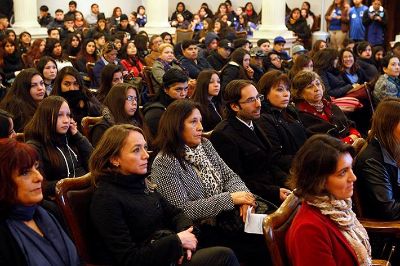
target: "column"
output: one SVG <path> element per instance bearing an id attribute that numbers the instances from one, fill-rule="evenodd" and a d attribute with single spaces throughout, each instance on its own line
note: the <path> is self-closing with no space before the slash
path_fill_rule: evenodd
<path id="1" fill-rule="evenodd" d="M 156 34 L 160 34 L 163 32 L 168 32 L 174 34 L 175 32 L 175 28 L 170 26 L 168 19 L 168 8 L 169 0 L 144 0 L 144 4 L 146 8 L 147 18 L 147 22 L 144 29 L 150 36 Z"/>
<path id="2" fill-rule="evenodd" d="M 326 28 L 326 22 L 325 18 L 326 8 L 326 2 L 327 1 L 323 0 L 321 2 L 321 21 L 320 30 L 312 34 L 312 44 L 313 44 L 318 40 L 322 40 L 326 41 L 329 35 L 325 30 Z"/>
<path id="3" fill-rule="evenodd" d="M 47 32 L 46 28 L 41 28 L 37 21 L 38 11 L 37 6 L 37 2 L 33 0 L 14 0 L 14 10 L 15 22 L 12 26 L 16 33 L 18 34 L 24 31 L 28 32 L 32 35 L 32 39 L 38 38 L 42 38 L 47 36 Z"/>
<path id="4" fill-rule="evenodd" d="M 296 38 L 294 36 L 293 32 L 288 30 L 285 24 L 285 16 L 286 4 L 285 0 L 262 0 L 262 20 L 258 30 L 254 31 L 253 38 L 248 38 L 252 43 L 256 43 L 260 38 L 266 38 L 270 40 L 272 45 L 274 37 L 280 36 L 284 37 L 286 41 L 285 47 L 290 50 Z"/>

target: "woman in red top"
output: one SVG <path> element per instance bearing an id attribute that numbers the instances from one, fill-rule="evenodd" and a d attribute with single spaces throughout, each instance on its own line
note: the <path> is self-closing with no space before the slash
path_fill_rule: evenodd
<path id="1" fill-rule="evenodd" d="M 353 193 L 353 187 L 356 177 L 352 170 L 352 164 L 354 151 L 351 146 L 343 143 L 338 140 L 327 135 L 318 134 L 308 139 L 299 151 L 293 161 L 291 172 L 290 186 L 295 189 L 294 194 L 302 200 L 302 205 L 295 217 L 287 233 L 285 243 L 290 265 L 296 266 L 309 265 L 325 265 L 329 266 L 348 265 L 371 265 L 371 248 L 367 232 L 357 219 L 355 214 L 352 210 L 352 204 L 351 197 Z"/>
<path id="2" fill-rule="evenodd" d="M 121 63 L 125 69 L 135 77 L 138 77 L 142 75 L 143 65 L 138 56 L 137 55 L 137 49 L 135 45 L 134 41 L 131 41 L 121 49 L 121 59 L 122 57 Z"/>
<path id="3" fill-rule="evenodd" d="M 324 99 L 324 85 L 319 75 L 314 72 L 302 70 L 293 78 L 292 87 L 292 94 L 295 98 L 296 106 L 299 112 L 299 118 L 310 134 L 325 133 L 340 139 L 344 142 L 352 145 L 361 135 L 355 127 L 353 122 L 349 120 L 340 108 L 334 104 Z"/>

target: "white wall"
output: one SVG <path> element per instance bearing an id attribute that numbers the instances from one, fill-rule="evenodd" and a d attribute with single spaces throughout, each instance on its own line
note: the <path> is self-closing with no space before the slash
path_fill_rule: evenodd
<path id="1" fill-rule="evenodd" d="M 107 16 L 111 16 L 113 8 L 117 6 L 121 7 L 122 11 L 127 14 L 136 9 L 138 5 L 146 5 L 147 0 L 112 1 L 108 0 L 88 0 L 84 1 L 80 0 L 76 0 L 77 4 L 77 9 L 85 15 L 89 13 L 91 4 L 96 2 L 100 7 L 100 11 L 105 13 Z M 218 1 L 194 0 L 189 1 L 175 0 L 169 0 L 169 13 L 170 14 L 174 11 L 178 2 L 182 1 L 190 11 L 195 12 L 199 9 L 202 2 L 207 2 L 214 13 L 218 7 L 219 3 L 225 0 Z M 49 8 L 52 15 L 54 16 L 54 11 L 59 8 L 63 9 L 64 11 L 68 11 L 68 4 L 69 0 L 37 0 L 38 10 L 41 5 L 47 5 Z M 316 14 L 321 14 L 321 0 L 308 0 L 311 5 L 311 10 Z M 302 0 L 285 0 L 290 8 L 299 7 L 301 6 Z M 245 5 L 249 1 L 245 0 L 231 0 L 234 8 Z M 261 0 L 252 0 L 254 6 L 256 11 L 259 12 L 261 7 Z M 326 4 L 326 8 L 332 2 L 329 0 L 325 0 Z M 168 1 L 168 0 L 157 0 L 160 1 Z"/>

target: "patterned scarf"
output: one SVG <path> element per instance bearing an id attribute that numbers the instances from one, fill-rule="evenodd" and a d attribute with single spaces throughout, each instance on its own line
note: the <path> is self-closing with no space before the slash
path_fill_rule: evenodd
<path id="1" fill-rule="evenodd" d="M 352 203 L 351 199 L 342 200 L 338 200 L 325 196 L 315 198 L 311 201 L 307 201 L 308 204 L 316 207 L 320 210 L 322 214 L 330 218 L 337 226 L 354 250 L 357 256 L 358 261 L 361 266 L 366 265 L 372 265 L 371 256 L 371 248 L 366 230 L 364 228 L 357 219 L 355 214 L 352 210 Z"/>
<path id="2" fill-rule="evenodd" d="M 191 148 L 185 145 L 185 154 L 184 159 L 188 162 L 195 168 L 198 175 L 203 185 L 204 190 L 206 197 L 210 197 L 220 193 L 223 191 L 222 183 L 222 179 L 219 172 L 215 170 L 212 164 L 206 154 L 201 143 L 195 148 Z"/>

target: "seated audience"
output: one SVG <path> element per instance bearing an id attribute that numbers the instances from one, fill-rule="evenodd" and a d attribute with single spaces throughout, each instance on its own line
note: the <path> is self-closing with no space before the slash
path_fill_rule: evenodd
<path id="1" fill-rule="evenodd" d="M 231 54 L 234 50 L 234 46 L 233 45 L 229 40 L 226 39 L 219 41 L 217 49 L 213 51 L 212 50 L 210 54 L 207 58 L 207 60 L 213 69 L 219 71 L 229 62 L 229 58 Z"/>
<path id="2" fill-rule="evenodd" d="M 95 146 L 99 142 L 101 137 L 107 129 L 114 125 L 121 124 L 131 124 L 138 127 L 143 129 L 143 118 L 138 108 L 139 92 L 137 88 L 130 85 L 126 83 L 121 83 L 113 86 L 107 95 L 103 102 L 104 107 L 102 111 L 102 120 L 92 127 L 90 132 L 91 138 L 91 143 Z"/>
<path id="3" fill-rule="evenodd" d="M 80 51 L 77 55 L 77 57 L 74 66 L 79 72 L 89 74 L 89 78 L 93 78 L 93 74 L 92 70 L 94 66 L 98 59 L 98 57 L 96 51 L 96 44 L 94 40 L 95 39 L 85 39 L 82 46 Z"/>
<path id="4" fill-rule="evenodd" d="M 167 32 L 163 32 L 163 34 L 162 32 L 160 36 L 162 39 L 164 44 L 165 43 L 170 43 L 168 44 L 174 45 L 173 42 L 173 38 L 171 34 Z"/>
<path id="5" fill-rule="evenodd" d="M 161 37 L 158 35 L 154 35 L 150 38 L 149 47 L 151 51 L 150 54 L 145 57 L 145 62 L 147 66 L 152 66 L 155 60 L 160 56 L 159 47 L 163 42 Z"/>
<path id="6" fill-rule="evenodd" d="M 400 99 L 394 98 L 386 98 L 381 101 L 373 114 L 372 125 L 367 141 L 367 145 L 360 153 L 357 157 L 354 167 L 355 173 L 359 179 L 357 183 L 358 189 L 361 199 L 362 208 L 366 217 L 387 220 L 396 220 L 400 219 L 400 193 L 398 189 L 400 182 L 398 175 L 399 168 L 398 163 L 400 156 L 398 149 L 400 141 L 400 136 L 398 131 L 400 120 Z"/>
<path id="7" fill-rule="evenodd" d="M 263 62 L 266 55 L 259 47 L 252 47 L 250 51 L 250 67 L 254 70 L 253 79 L 254 82 L 258 82 L 261 78 L 265 72 L 265 70 L 263 66 Z"/>
<path id="8" fill-rule="evenodd" d="M 23 63 L 21 59 L 21 56 L 17 48 L 17 43 L 14 41 L 10 39 L 6 39 L 1 42 L 0 47 L 0 67 L 4 73 L 5 75 L 6 81 L 10 83 L 11 84 L 13 80 L 23 68 Z"/>
<path id="9" fill-rule="evenodd" d="M 255 24 L 258 24 L 259 18 L 257 13 L 254 9 L 252 2 L 247 2 L 244 7 L 244 12 L 246 15 L 249 21 Z"/>
<path id="10" fill-rule="evenodd" d="M 198 56 L 198 48 L 195 41 L 193 40 L 184 40 L 181 45 L 183 54 L 183 58 L 181 59 L 182 67 L 187 71 L 190 78 L 192 79 L 196 79 L 198 75 L 202 70 L 212 68 L 211 66 L 205 58 L 201 57 Z"/>
<path id="11" fill-rule="evenodd" d="M 175 207 L 169 203 L 157 192 L 150 188 L 146 179 L 148 159 L 147 144 L 141 130 L 131 125 L 118 125 L 108 129 L 90 158 L 90 169 L 94 179 L 95 190 L 90 207 L 90 214 L 95 228 L 105 244 L 113 259 L 113 265 L 168 265 L 172 264 L 195 265 L 239 265 L 236 257 L 230 249 L 223 247 L 216 247 L 204 249 L 197 248 L 198 241 L 194 231 L 192 221 L 186 216 L 182 210 Z"/>
<path id="12" fill-rule="evenodd" d="M 260 119 L 255 122 L 266 135 L 276 153 L 274 161 L 277 164 L 288 174 L 294 156 L 307 139 L 306 130 L 300 120 L 299 115 L 294 106 L 290 104 L 290 81 L 287 75 L 277 70 L 273 70 L 263 75 L 257 85 L 257 88 L 260 94 L 264 96 L 264 101 L 261 102 L 261 114 Z"/>
<path id="13" fill-rule="evenodd" d="M 95 25 L 97 21 L 98 16 L 100 13 L 99 9 L 99 5 L 95 3 L 93 3 L 90 8 L 91 10 L 91 11 L 85 18 L 87 22 L 91 27 Z"/>
<path id="14" fill-rule="evenodd" d="M 250 53 L 246 50 L 242 48 L 238 48 L 231 53 L 230 60 L 220 71 L 221 83 L 222 96 L 223 94 L 224 90 L 228 83 L 233 80 L 238 79 L 252 80 L 254 74 L 254 70 L 250 66 Z"/>
<path id="15" fill-rule="evenodd" d="M 361 135 L 355 127 L 353 122 L 349 120 L 339 107 L 323 98 L 325 88 L 321 78 L 315 72 L 309 71 L 300 71 L 294 78 L 292 82 L 292 95 L 295 100 L 296 106 L 299 112 L 299 117 L 304 126 L 310 134 L 325 133 L 340 139 L 344 142 L 352 145 Z"/>
<path id="16" fill-rule="evenodd" d="M 309 40 L 311 36 L 311 32 L 310 28 L 307 24 L 307 22 L 301 15 L 301 10 L 298 8 L 293 8 L 290 13 L 289 17 L 286 23 L 286 26 L 289 30 L 294 32 L 296 37 L 296 41 L 297 41 L 304 44 L 307 48 L 310 48 L 311 44 L 310 40 Z"/>
<path id="17" fill-rule="evenodd" d="M 22 54 L 21 58 L 23 62 L 24 68 L 27 68 L 36 67 L 36 65 L 43 55 L 45 47 L 46 41 L 43 39 L 38 39 L 34 40 L 28 51 L 24 54 Z"/>
<path id="18" fill-rule="evenodd" d="M 266 72 L 268 72 L 274 70 L 278 70 L 284 73 L 288 72 L 283 63 L 284 63 L 282 59 L 279 54 L 275 50 L 268 52 L 266 56 L 263 60 L 263 66 Z"/>
<path id="19" fill-rule="evenodd" d="M 198 108 L 200 112 L 202 117 L 202 121 L 203 131 L 206 132 L 212 131 L 215 127 L 222 119 L 222 111 L 220 91 L 220 79 L 217 70 L 203 70 L 199 75 L 197 80 L 196 87 L 195 91 L 191 99 L 199 105 Z"/>
<path id="20" fill-rule="evenodd" d="M 55 217 L 50 214 L 43 208 L 39 205 L 43 198 L 41 187 L 43 178 L 39 171 L 38 162 L 38 156 L 35 150 L 27 144 L 19 142 L 13 139 L 0 139 L 0 176 L 1 182 L 0 193 L 1 197 L 0 202 L 0 255 L 2 265 L 68 265 L 75 266 L 80 265 L 80 261 L 75 246 L 63 229 Z"/>
<path id="21" fill-rule="evenodd" d="M 110 42 L 107 42 L 102 49 L 100 59 L 96 62 L 94 67 L 93 70 L 94 80 L 92 80 L 92 87 L 97 88 L 100 86 L 101 73 L 104 67 L 109 64 L 113 64 L 118 65 L 117 58 L 117 54 L 118 52 L 115 46 Z"/>
<path id="22" fill-rule="evenodd" d="M 18 43 L 18 48 L 19 54 L 22 54 L 27 52 L 31 46 L 31 42 L 32 40 L 30 32 L 24 31 L 23 32 L 19 34 Z"/>
<path id="23" fill-rule="evenodd" d="M 188 10 L 186 8 L 185 4 L 182 2 L 178 2 L 176 6 L 176 10 L 172 13 L 170 20 L 172 21 L 176 21 L 177 19 L 177 15 L 181 13 L 186 21 L 191 21 L 193 17 L 193 14 Z"/>
<path id="24" fill-rule="evenodd" d="M 282 169 L 273 162 L 274 156 L 272 147 L 266 135 L 254 121 L 260 118 L 261 102 L 264 96 L 260 94 L 250 80 L 233 80 L 226 86 L 223 98 L 226 103 L 227 119 L 219 123 L 213 131 L 210 138 L 213 145 L 221 157 L 232 170 L 239 175 L 249 189 L 254 193 L 278 205 L 285 199 L 289 192 L 284 186 L 286 174 Z"/>
<path id="25" fill-rule="evenodd" d="M 120 18 L 122 14 L 122 11 L 120 7 L 114 7 L 111 17 L 108 19 L 110 23 L 110 27 L 115 28 L 119 25 L 120 21 Z"/>
<path id="26" fill-rule="evenodd" d="M 308 140 L 295 156 L 291 172 L 290 186 L 295 189 L 293 193 L 302 200 L 302 204 L 286 234 L 285 244 L 290 265 L 371 265 L 371 249 L 367 232 L 357 219 L 355 214 L 352 210 L 352 203 L 351 199 L 354 183 L 357 179 L 352 170 L 352 164 L 354 153 L 352 147 L 326 135 L 315 135 Z"/>
<path id="27" fill-rule="evenodd" d="M 255 204 L 255 198 L 249 191 L 243 182 L 224 162 L 218 155 L 208 140 L 201 137 L 202 133 L 201 115 L 197 104 L 187 100 L 181 100 L 173 103 L 168 107 L 161 120 L 159 130 L 159 135 L 154 142 L 160 151 L 153 163 L 152 168 L 151 179 L 156 183 L 158 191 L 171 203 L 180 209 L 199 226 L 201 231 L 207 238 L 200 237 L 200 241 L 204 246 L 221 245 L 232 247 L 241 260 L 250 260 L 254 263 L 255 259 L 260 263 L 265 262 L 265 251 L 256 246 L 263 239 L 255 235 L 248 235 L 242 232 L 236 232 L 231 235 L 224 233 L 218 225 L 217 220 L 221 219 L 226 212 L 241 216 L 240 221 L 244 219 L 247 208 Z M 236 207 L 240 209 L 240 213 L 233 212 Z"/>
<path id="28" fill-rule="evenodd" d="M 367 78 L 364 71 L 358 64 L 355 60 L 354 52 L 350 49 L 347 48 L 340 50 L 338 64 L 338 68 L 344 81 L 348 84 L 350 84 L 354 87 L 348 92 L 352 92 L 356 91 L 365 87 L 365 82 L 367 82 Z"/>
<path id="29" fill-rule="evenodd" d="M 89 25 L 87 21 L 85 19 L 81 11 L 75 11 L 74 16 L 74 28 L 76 32 L 83 32 L 89 29 Z"/>
<path id="30" fill-rule="evenodd" d="M 357 49 L 356 47 L 358 57 L 357 62 L 361 69 L 364 71 L 367 81 L 372 81 L 376 79 L 379 75 L 378 69 L 377 68 L 374 63 L 372 56 L 372 48 L 371 46 L 368 42 L 364 41 L 357 44 Z"/>
<path id="31" fill-rule="evenodd" d="M 128 39 L 129 40 L 133 40 L 135 35 L 137 34 L 137 33 L 133 27 L 129 24 L 128 16 L 126 14 L 122 14 L 120 17 L 120 22 L 117 27 L 116 27 L 114 32 L 119 32 L 121 31 L 127 33 Z M 113 32 L 112 30 L 111 32 Z"/>
<path id="32" fill-rule="evenodd" d="M 29 68 L 21 71 L 15 79 L 10 89 L 4 98 L 0 103 L 0 108 L 8 112 L 13 115 L 14 123 L 15 132 L 23 132 L 24 127 L 32 118 L 40 102 L 42 101 L 46 94 L 43 78 L 37 70 L 33 68 Z"/>
<path id="33" fill-rule="evenodd" d="M 78 177 L 88 173 L 88 160 L 92 150 L 92 146 L 86 138 L 78 131 L 77 123 L 73 118 L 69 106 L 65 99 L 59 96 L 49 96 L 39 106 L 34 116 L 25 128 L 24 132 L 27 143 L 34 147 L 39 155 L 38 159 L 40 168 L 46 181 L 43 188 L 45 196 L 48 198 L 54 197 L 55 193 L 55 186 L 58 180 L 69 177 Z"/>
<path id="34" fill-rule="evenodd" d="M 54 19 L 49 12 L 49 10 L 48 6 L 44 5 L 41 5 L 39 9 L 39 15 L 37 18 L 37 20 L 41 27 L 42 27 L 46 28 L 48 24 L 50 24 Z"/>
<path id="35" fill-rule="evenodd" d="M 313 66 L 314 66 L 312 58 L 310 56 L 303 54 L 298 56 L 292 61 L 294 61 L 293 65 L 289 71 L 288 74 L 289 79 L 291 80 L 295 77 L 297 73 L 303 70 L 313 71 Z"/>
<path id="36" fill-rule="evenodd" d="M 257 42 L 257 46 L 261 49 L 264 54 L 266 54 L 271 50 L 270 45 L 270 41 L 267 39 L 259 39 Z"/>
<path id="37" fill-rule="evenodd" d="M 99 101 L 103 102 L 106 97 L 108 93 L 114 85 L 119 84 L 124 82 L 123 77 L 123 69 L 119 66 L 112 64 L 107 64 L 103 69 L 101 73 L 101 84 L 98 90 L 98 92 L 96 96 Z"/>
<path id="38" fill-rule="evenodd" d="M 172 68 L 183 70 L 183 69 L 179 61 L 176 60 L 174 55 L 173 46 L 168 43 L 164 43 L 159 46 L 159 51 L 160 55 L 154 62 L 152 66 L 151 72 L 152 72 L 153 85 L 154 93 L 155 91 L 156 95 L 163 86 L 163 77 L 166 71 L 167 71 Z"/>
<path id="39" fill-rule="evenodd" d="M 163 79 L 163 89 L 160 89 L 156 98 L 154 102 L 150 102 L 146 104 L 143 108 L 143 113 L 146 124 L 149 128 L 151 134 L 150 138 L 151 137 L 155 138 L 157 134 L 160 119 L 166 109 L 173 101 L 178 100 L 184 99 L 187 97 L 188 89 L 188 78 L 185 72 L 179 69 L 171 68 L 164 74 Z"/>
<path id="40" fill-rule="evenodd" d="M 101 114 L 100 110 L 101 106 L 100 102 L 91 93 L 86 87 L 84 87 L 82 78 L 77 70 L 72 67 L 64 67 L 58 74 L 54 82 L 53 89 L 50 95 L 55 95 L 62 96 L 67 102 L 71 111 L 72 116 L 77 123 L 79 132 L 82 127 L 81 122 L 83 117 L 88 116 L 100 116 Z"/>
<path id="41" fill-rule="evenodd" d="M 61 41 L 57 39 L 49 38 L 46 41 L 46 47 L 45 45 L 44 55 L 52 57 L 56 62 L 58 71 L 67 66 L 72 67 L 72 63 L 70 61 L 68 57 L 69 56 L 64 53 L 63 54 L 63 49 L 61 45 Z"/>
<path id="42" fill-rule="evenodd" d="M 37 64 L 36 68 L 42 76 L 44 81 L 45 91 L 47 96 L 50 95 L 51 91 L 52 91 L 54 82 L 56 78 L 58 72 L 57 68 L 57 64 L 55 60 L 51 57 L 47 56 L 45 56 L 41 58 Z"/>
<path id="43" fill-rule="evenodd" d="M 383 70 L 382 69 L 381 60 L 384 58 L 385 54 L 385 50 L 383 46 L 374 46 L 372 49 L 372 58 L 374 63 L 377 68 L 379 73 L 382 73 Z"/>
<path id="44" fill-rule="evenodd" d="M 311 51 L 310 51 L 309 55 L 312 59 L 313 58 L 315 54 L 319 51 L 327 48 L 327 44 L 325 40 L 317 40 L 314 44 Z"/>
<path id="45" fill-rule="evenodd" d="M 106 18 L 104 14 L 105 13 L 99 13 L 97 16 L 97 22 L 95 26 L 90 29 L 87 33 L 85 37 L 88 38 L 94 38 L 94 36 L 99 34 L 100 33 L 104 35 L 106 39 L 110 39 L 110 35 L 108 27 Z"/>
<path id="46" fill-rule="evenodd" d="M 142 63 L 137 55 L 137 49 L 135 45 L 134 41 L 129 41 L 128 44 L 124 45 L 121 49 L 121 64 L 129 74 L 133 75 L 133 77 L 140 77 L 142 76 L 143 68 L 144 67 Z"/>
<path id="47" fill-rule="evenodd" d="M 278 36 L 274 38 L 274 41 L 272 51 L 277 53 L 280 58 L 284 61 L 290 61 L 291 59 L 291 58 L 288 53 L 284 49 L 286 42 L 286 41 L 282 36 Z"/>
<path id="48" fill-rule="evenodd" d="M 388 97 L 395 97 L 400 98 L 400 81 L 399 77 L 400 71 L 400 62 L 398 57 L 393 55 L 386 55 L 381 61 L 381 63 L 384 74 L 380 76 L 375 84 L 375 88 L 373 91 L 373 97 L 376 104 L 380 102 L 383 98 Z"/>
<path id="49" fill-rule="evenodd" d="M 144 27 L 147 22 L 147 19 L 146 10 L 144 6 L 141 5 L 137 7 L 137 16 L 136 21 L 139 26 L 140 27 Z"/>
<path id="50" fill-rule="evenodd" d="M 201 56 L 205 58 L 207 58 L 212 52 L 217 50 L 219 40 L 220 40 L 219 36 L 216 33 L 212 32 L 208 32 L 205 37 L 204 42 L 205 49 L 202 49 L 200 55 Z"/>
<path id="51" fill-rule="evenodd" d="M 68 35 L 64 42 L 63 49 L 64 52 L 68 57 L 71 61 L 76 61 L 76 58 L 81 49 L 82 44 L 80 39 L 79 34 L 75 33 L 70 33 L 72 34 L 68 34 Z"/>
<path id="52" fill-rule="evenodd" d="M 13 116 L 9 113 L 1 109 L 0 110 L 0 139 L 3 138 L 14 138 L 16 137 L 16 133 L 14 129 Z"/>

